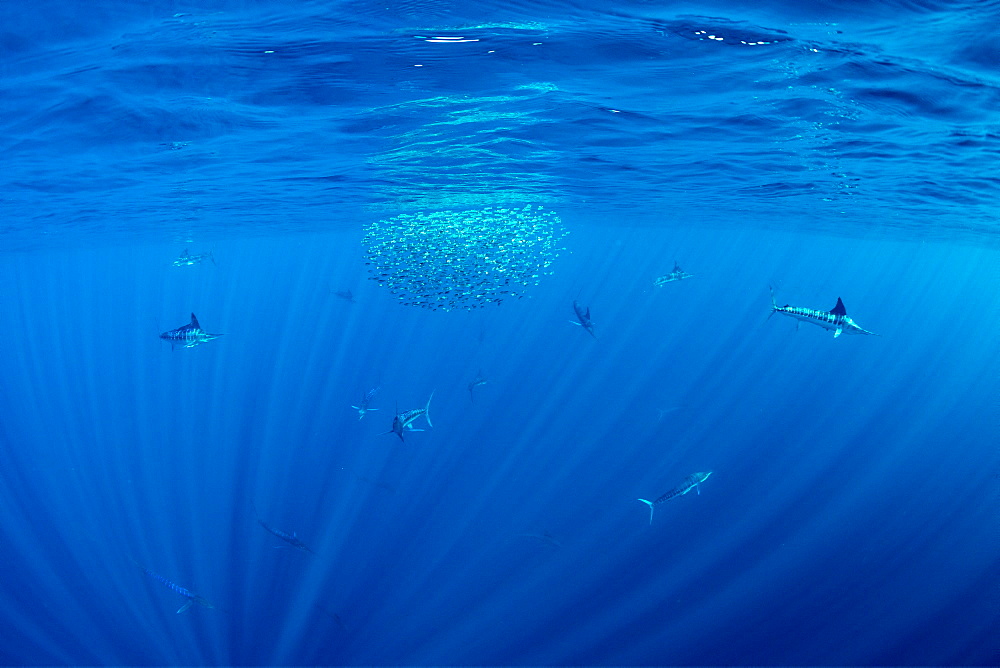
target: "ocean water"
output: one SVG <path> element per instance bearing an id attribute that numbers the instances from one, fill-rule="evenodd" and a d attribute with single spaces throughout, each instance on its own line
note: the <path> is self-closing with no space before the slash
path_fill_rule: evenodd
<path id="1" fill-rule="evenodd" d="M 0 665 L 289 665 L 994 665 L 1000 662 L 1000 229 L 1000 85 L 997 2 L 492 2 L 42 2 L 0 5 L 0 295 L 7 335 L 0 365 Z M 568 233 L 552 265 L 523 298 L 472 311 L 408 308 L 371 274 L 362 240 L 370 224 L 393 215 L 529 206 L 555 211 Z M 841 298 L 851 318 L 879 336 L 842 335 L 772 312 L 769 285 L 777 302 L 826 311 Z M 215 341 L 174 349 L 157 334 L 187 324 L 193 311 Z M 434 425 L 396 437 L 393 414 L 427 405 Z M 637 498 L 656 499 L 696 472 L 712 472 L 699 487 L 648 510 Z M 595 337 L 574 324 L 574 301 L 591 309 Z M 418 271 L 433 277 L 450 257 L 438 249 Z M 655 287 L 677 262 L 694 277 Z M 185 250 L 213 256 L 190 266 L 172 265 Z M 380 386 L 363 420 L 351 406 Z M 195 593 L 214 606 L 175 612 Z"/>

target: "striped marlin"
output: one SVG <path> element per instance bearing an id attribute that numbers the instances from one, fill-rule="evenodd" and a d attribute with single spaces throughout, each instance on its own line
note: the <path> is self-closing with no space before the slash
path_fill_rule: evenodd
<path id="1" fill-rule="evenodd" d="M 661 287 L 667 283 L 678 281 L 693 277 L 693 275 L 682 270 L 675 260 L 674 269 L 669 274 L 659 277 L 654 280 L 654 286 Z"/>
<path id="2" fill-rule="evenodd" d="M 699 472 L 688 475 L 681 484 L 665 493 L 653 501 L 649 501 L 645 499 L 637 499 L 650 507 L 650 524 L 652 523 L 654 506 L 678 496 L 685 495 L 693 489 L 700 495 L 700 490 L 699 485 L 703 482 L 708 479 L 712 472 L 708 472 Z"/>
<path id="3" fill-rule="evenodd" d="M 872 335 L 877 335 L 857 325 L 847 314 L 845 306 L 839 296 L 835 307 L 829 311 L 825 311 L 801 307 L 793 307 L 789 305 L 778 306 L 774 298 L 773 288 L 771 289 L 772 315 L 777 312 L 794 318 L 798 320 L 815 324 L 826 329 L 834 331 L 834 338 L 838 338 L 842 333 Z"/>
<path id="4" fill-rule="evenodd" d="M 133 559 L 132 560 L 146 575 L 186 598 L 188 600 L 175 612 L 178 614 L 185 612 L 196 604 L 200 606 L 212 609 L 214 605 L 204 598 L 141 565 Z"/>
<path id="5" fill-rule="evenodd" d="M 174 260 L 172 264 L 177 267 L 184 266 L 191 266 L 202 263 L 206 259 L 210 259 L 214 266 L 216 264 L 212 250 L 206 253 L 196 254 L 191 254 L 186 248 L 180 257 Z"/>
<path id="6" fill-rule="evenodd" d="M 376 386 L 365 393 L 359 405 L 351 405 L 352 408 L 358 411 L 359 415 L 359 421 L 363 418 L 367 411 L 376 411 L 380 409 L 370 408 L 369 405 L 379 391 L 380 386 Z"/>
<path id="7" fill-rule="evenodd" d="M 569 321 L 573 324 L 581 326 L 593 337 L 597 339 L 594 329 L 594 325 L 590 315 L 589 305 L 585 311 L 574 299 L 573 306 L 574 310 L 577 317 L 578 321 Z"/>
<path id="8" fill-rule="evenodd" d="M 429 407 L 435 393 L 432 392 L 425 407 L 410 410 L 401 414 L 397 411 L 394 417 L 392 425 L 392 429 L 384 434 L 394 433 L 398 435 L 401 441 L 405 440 L 403 434 L 404 431 L 423 431 L 423 429 L 416 429 L 412 425 L 418 418 L 423 417 L 425 418 L 429 427 L 433 427 L 429 414 Z"/>
<path id="9" fill-rule="evenodd" d="M 192 312 L 190 323 L 172 330 L 162 333 L 158 336 L 162 339 L 170 342 L 172 351 L 177 346 L 181 346 L 186 348 L 190 348 L 214 339 L 222 335 L 208 333 L 202 329 L 195 315 Z"/>
<path id="10" fill-rule="evenodd" d="M 289 544 L 289 546 L 311 554 L 315 554 L 312 550 L 301 541 L 294 532 L 290 534 L 281 530 L 270 526 L 262 521 L 256 508 L 255 503 L 251 502 L 258 523 L 264 530 Z M 279 548 L 285 546 L 275 546 Z"/>

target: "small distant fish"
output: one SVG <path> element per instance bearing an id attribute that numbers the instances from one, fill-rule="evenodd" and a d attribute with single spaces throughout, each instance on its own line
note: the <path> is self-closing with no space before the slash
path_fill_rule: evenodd
<path id="1" fill-rule="evenodd" d="M 658 421 L 662 420 L 662 419 L 665 414 L 679 410 L 681 408 L 678 406 L 668 408 L 664 409 L 657 409 L 658 417 Z"/>
<path id="2" fill-rule="evenodd" d="M 808 322 L 819 326 L 825 329 L 834 331 L 834 338 L 838 338 L 843 333 L 865 335 L 877 335 L 873 332 L 866 330 L 855 323 L 847 314 L 845 306 L 839 296 L 835 307 L 829 311 L 825 311 L 801 307 L 793 307 L 789 305 L 778 306 L 774 298 L 773 288 L 771 291 L 772 310 L 769 318 L 775 313 L 780 313 L 791 317 L 801 322 Z"/>
<path id="3" fill-rule="evenodd" d="M 654 284 L 656 287 L 660 287 L 670 282 L 678 281 L 693 277 L 694 275 L 683 271 L 675 260 L 674 268 L 671 272 L 654 280 Z"/>
<path id="4" fill-rule="evenodd" d="M 365 416 L 366 412 L 379 410 L 380 409 L 370 408 L 369 405 L 380 389 L 379 385 L 367 391 L 364 395 L 358 406 L 352 405 L 351 407 L 359 412 L 359 422 Z"/>
<path id="5" fill-rule="evenodd" d="M 693 489 L 700 495 L 700 490 L 699 485 L 708 479 L 712 472 L 699 472 L 688 475 L 680 485 L 665 493 L 653 501 L 649 501 L 645 499 L 637 499 L 650 507 L 650 524 L 652 523 L 654 506 L 678 496 L 685 495 Z"/>
<path id="6" fill-rule="evenodd" d="M 159 338 L 170 342 L 172 351 L 177 346 L 190 348 L 222 336 L 221 334 L 210 334 L 202 329 L 194 313 L 192 313 L 190 323 L 186 325 L 161 333 Z"/>
<path id="7" fill-rule="evenodd" d="M 334 291 L 334 295 L 351 303 L 357 303 L 353 295 L 352 291 L 349 289 L 342 291 Z"/>
<path id="8" fill-rule="evenodd" d="M 256 508 L 255 503 L 251 503 L 258 523 L 264 530 L 289 544 L 289 546 L 311 554 L 315 554 L 311 549 L 298 539 L 296 533 L 288 533 L 270 526 L 261 520 Z"/>
<path id="9" fill-rule="evenodd" d="M 479 370 L 476 376 L 468 385 L 468 390 L 470 394 L 470 400 L 474 401 L 474 388 L 486 384 L 488 381 L 483 375 L 481 370 Z"/>
<path id="10" fill-rule="evenodd" d="M 423 431 L 423 429 L 416 429 L 412 425 L 419 417 L 424 417 L 429 427 L 433 427 L 429 414 L 429 407 L 435 393 L 432 392 L 425 407 L 410 410 L 401 414 L 397 411 L 392 424 L 392 429 L 384 434 L 394 433 L 398 435 L 401 441 L 405 440 L 403 434 L 404 431 Z"/>
<path id="11" fill-rule="evenodd" d="M 338 613 L 331 611 L 317 603 L 315 606 L 325 614 L 333 619 L 342 630 L 346 632 L 349 630 Z"/>
<path id="12" fill-rule="evenodd" d="M 540 534 L 532 533 L 523 533 L 518 535 L 523 537 L 535 539 L 549 544 L 555 547 L 561 547 L 562 545 L 552 534 L 547 531 Z"/>
<path id="13" fill-rule="evenodd" d="M 176 612 L 178 615 L 190 609 L 193 605 L 197 605 L 212 609 L 216 607 L 213 604 L 201 596 L 192 592 L 185 588 L 143 566 L 133 559 L 133 563 L 142 570 L 144 574 L 175 592 L 188 599 Z"/>
<path id="14" fill-rule="evenodd" d="M 186 248 L 183 253 L 172 262 L 173 266 L 181 267 L 182 266 L 191 266 L 203 263 L 206 259 L 211 261 L 215 266 L 216 264 L 212 250 L 206 253 L 196 254 L 191 254 Z"/>
<path id="15" fill-rule="evenodd" d="M 572 323 L 583 327 L 593 338 L 597 339 L 594 329 L 594 325 L 590 315 L 589 305 L 585 310 L 574 300 L 573 305 L 574 311 L 579 321 L 569 321 Z"/>

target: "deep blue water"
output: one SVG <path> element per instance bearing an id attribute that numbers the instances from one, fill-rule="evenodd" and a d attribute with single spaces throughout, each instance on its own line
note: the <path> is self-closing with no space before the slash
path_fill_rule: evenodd
<path id="1" fill-rule="evenodd" d="M 0 8 L 0 273 L 6 342 L 0 364 L 0 664 L 906 664 L 990 665 L 1000 663 L 1000 308 L 998 3 L 716 3 L 431 2 L 8 3 Z M 558 211 L 568 232 L 564 251 L 528 298 L 473 312 L 408 309 L 368 276 L 361 239 L 370 222 L 400 213 L 528 204 Z M 880 336 L 842 336 L 771 313 L 769 285 L 780 303 L 829 310 L 840 296 L 852 318 Z M 174 351 L 156 334 L 187 323 L 192 311 L 218 340 Z M 432 429 L 389 435 L 393 412 L 423 406 L 432 392 Z M 658 505 L 651 525 L 644 504 L 699 471 L 713 471 L 699 490 Z M 141 571 L 142 567 L 214 603 L 175 615 L 186 599 Z M 574 299 L 591 308 L 597 339 L 571 324 Z M 294 550 L 259 525 L 253 507 L 268 526 L 297 535 L 315 554 Z M 212 253 L 216 263 L 171 266 L 184 249 Z M 677 260 L 695 278 L 653 287 Z M 375 384 L 382 388 L 362 421 L 351 407 Z M 332 294 L 350 288 L 356 304 Z"/>

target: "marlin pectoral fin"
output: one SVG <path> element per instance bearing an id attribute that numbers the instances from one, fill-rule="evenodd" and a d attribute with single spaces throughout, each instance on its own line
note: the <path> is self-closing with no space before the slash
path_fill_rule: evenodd
<path id="1" fill-rule="evenodd" d="M 579 322 L 570 320 L 569 323 L 572 324 L 580 326 L 582 326 L 583 325 Z"/>
<path id="2" fill-rule="evenodd" d="M 190 599 L 182 605 L 176 612 L 176 614 L 180 614 L 185 612 L 192 607 L 194 603 L 194 599 Z"/>
<path id="3" fill-rule="evenodd" d="M 834 338 L 838 338 L 843 333 L 843 329 L 839 327 L 835 330 L 834 334 Z"/>

